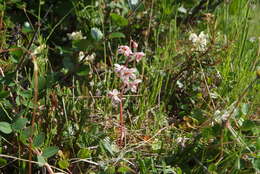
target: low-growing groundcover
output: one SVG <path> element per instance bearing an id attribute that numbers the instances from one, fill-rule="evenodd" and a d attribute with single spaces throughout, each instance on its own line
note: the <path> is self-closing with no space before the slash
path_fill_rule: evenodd
<path id="1" fill-rule="evenodd" d="M 260 2 L 256 0 L 193 0 L 189 1 L 171 0 L 71 0 L 67 1 L 55 0 L 24 1 L 20 0 L 0 0 L 0 156 L 0 173 L 17 173 L 21 174 L 46 173 L 71 173 L 75 174 L 86 173 L 126 173 L 155 174 L 208 173 L 212 174 L 231 173 L 259 174 L 260 160 L 259 116 L 260 112 L 260 43 L 259 20 Z"/>

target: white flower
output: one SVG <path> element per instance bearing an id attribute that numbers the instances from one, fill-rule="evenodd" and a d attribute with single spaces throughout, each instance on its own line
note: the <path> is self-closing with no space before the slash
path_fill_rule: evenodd
<path id="1" fill-rule="evenodd" d="M 113 89 L 113 91 L 109 91 L 108 94 L 108 98 L 109 96 L 112 100 L 112 103 L 114 106 L 120 103 L 121 101 L 121 99 L 119 97 L 120 93 L 117 89 Z"/>
<path id="2" fill-rule="evenodd" d="M 46 47 L 46 46 L 47 45 L 43 44 L 39 46 L 35 49 L 34 50 L 32 54 L 32 55 L 36 55 L 42 53 L 43 51 Z"/>
<path id="3" fill-rule="evenodd" d="M 178 11 L 185 14 L 187 13 L 187 9 L 186 9 L 182 6 L 178 8 Z"/>
<path id="4" fill-rule="evenodd" d="M 197 51 L 206 51 L 208 40 L 208 35 L 206 34 L 204 34 L 203 30 L 199 35 L 198 37 L 195 33 L 191 33 L 189 37 L 189 40 L 192 41 L 193 45 Z"/>
<path id="5" fill-rule="evenodd" d="M 70 40 L 79 40 L 86 39 L 86 37 L 83 37 L 82 33 L 83 32 L 80 31 L 76 32 L 68 33 L 67 35 Z"/>
<path id="6" fill-rule="evenodd" d="M 88 61 L 93 61 L 95 59 L 96 55 L 97 54 L 93 53 L 92 54 L 87 56 L 86 59 Z"/>
<path id="7" fill-rule="evenodd" d="M 183 137 L 178 137 L 176 140 L 176 142 L 177 144 L 183 146 L 181 147 L 185 147 L 186 146 L 186 142 L 190 139 L 189 138 Z"/>
<path id="8" fill-rule="evenodd" d="M 84 59 L 85 55 L 83 51 L 80 51 L 79 54 L 79 61 L 82 61 Z"/>

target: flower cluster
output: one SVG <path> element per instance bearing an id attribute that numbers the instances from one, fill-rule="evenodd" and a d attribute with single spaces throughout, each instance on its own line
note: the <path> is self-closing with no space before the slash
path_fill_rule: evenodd
<path id="1" fill-rule="evenodd" d="M 121 102 L 122 99 L 119 95 L 129 91 L 136 93 L 137 91 L 138 86 L 142 81 L 142 80 L 137 78 L 138 70 L 135 68 L 129 68 L 125 65 L 114 64 L 114 70 L 117 75 L 121 80 L 123 82 L 121 94 L 118 90 L 114 89 L 113 91 L 110 91 L 109 90 L 108 95 L 112 100 L 112 104 L 115 105 L 116 105 Z M 146 55 L 142 52 L 134 52 L 130 49 L 133 48 L 135 50 L 138 48 L 138 44 L 135 42 L 131 40 L 130 44 L 131 46 L 131 48 L 128 46 L 119 46 L 118 49 L 118 54 L 121 54 L 127 57 L 127 61 L 136 60 L 136 62 L 138 62 Z"/>
<path id="2" fill-rule="evenodd" d="M 34 49 L 34 52 L 33 50 L 32 55 L 35 55 L 40 54 L 45 50 L 47 46 L 44 44 L 41 45 Z"/>
<path id="3" fill-rule="evenodd" d="M 81 31 L 79 31 L 77 32 L 68 33 L 67 35 L 70 41 L 71 40 L 79 40 L 86 39 L 85 35 L 84 38 Z"/>
<path id="4" fill-rule="evenodd" d="M 203 30 L 199 35 L 198 37 L 197 34 L 193 33 L 190 34 L 189 39 L 193 44 L 193 47 L 194 45 L 196 51 L 202 51 L 200 52 L 206 51 L 207 47 L 208 39 L 208 35 L 206 34 L 204 34 Z"/>
<path id="5" fill-rule="evenodd" d="M 120 78 L 123 82 L 125 88 L 124 92 L 128 92 L 126 91 L 130 90 L 135 93 L 136 91 L 137 93 L 137 87 L 139 83 L 141 83 L 142 80 L 141 79 L 137 79 L 136 73 L 138 72 L 136 68 L 127 68 L 127 67 L 123 65 L 115 64 L 115 71 Z"/>
<path id="6" fill-rule="evenodd" d="M 96 54 L 94 53 L 93 53 L 90 55 L 84 55 L 86 54 L 82 51 L 79 52 L 79 58 L 78 56 L 79 61 L 93 61 L 95 58 Z"/>
<path id="7" fill-rule="evenodd" d="M 118 54 L 122 54 L 128 58 L 130 60 L 136 60 L 138 62 L 146 55 L 142 52 L 132 52 L 131 48 L 128 46 L 122 45 L 124 46 L 119 46 L 118 50 Z M 137 49 L 138 48 L 138 44 L 132 40 L 131 40 L 130 44 L 133 49 Z"/>

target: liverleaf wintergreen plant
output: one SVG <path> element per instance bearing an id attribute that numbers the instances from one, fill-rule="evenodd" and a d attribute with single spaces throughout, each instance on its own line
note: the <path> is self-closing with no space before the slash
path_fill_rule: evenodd
<path id="1" fill-rule="evenodd" d="M 120 93 L 117 89 L 113 89 L 113 90 L 108 92 L 108 97 L 110 97 L 112 101 L 112 105 L 115 106 L 120 105 L 120 134 L 119 144 L 122 145 L 125 135 L 125 128 L 123 118 L 123 96 L 126 92 L 130 91 L 136 94 L 138 86 L 142 81 L 141 79 L 138 79 L 138 70 L 135 68 L 128 68 L 128 62 L 130 62 L 134 60 L 138 62 L 146 55 L 142 52 L 136 52 L 137 47 L 138 49 L 138 45 L 135 41 L 131 40 L 130 43 L 130 47 L 125 45 L 119 46 L 118 49 L 118 54 L 122 54 L 126 57 L 125 64 L 123 65 L 118 64 L 114 64 L 114 71 L 118 77 L 119 77 L 122 82 L 121 88 L 120 89 Z M 134 49 L 134 52 L 130 49 Z"/>

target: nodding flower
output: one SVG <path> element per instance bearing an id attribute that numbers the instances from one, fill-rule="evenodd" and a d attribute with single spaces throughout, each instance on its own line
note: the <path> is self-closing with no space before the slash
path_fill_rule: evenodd
<path id="1" fill-rule="evenodd" d="M 128 81 L 130 80 L 128 79 L 134 80 L 136 79 L 136 75 L 134 74 L 138 71 L 137 70 L 136 68 L 128 68 L 122 65 L 116 64 L 115 65 L 115 71 L 124 83 Z"/>
<path id="2" fill-rule="evenodd" d="M 131 48 L 137 49 L 138 47 L 138 43 L 132 40 L 130 42 Z"/>
<path id="3" fill-rule="evenodd" d="M 112 100 L 112 105 L 116 106 L 118 104 L 122 101 L 121 100 L 119 97 L 120 93 L 117 89 L 113 89 L 113 91 L 109 91 L 108 94 L 108 98 L 109 96 Z"/>
<path id="4" fill-rule="evenodd" d="M 118 50 L 118 54 L 122 54 L 127 57 L 131 56 L 133 54 L 131 50 L 128 46 L 119 46 Z"/>
<path id="5" fill-rule="evenodd" d="M 135 79 L 135 80 L 127 82 L 126 84 L 127 86 L 126 91 L 131 90 L 131 92 L 132 92 L 136 93 L 137 91 L 138 84 L 142 82 L 142 80 L 140 79 Z"/>
<path id="6" fill-rule="evenodd" d="M 142 52 L 135 52 L 134 55 L 135 60 L 138 62 L 146 55 Z"/>

